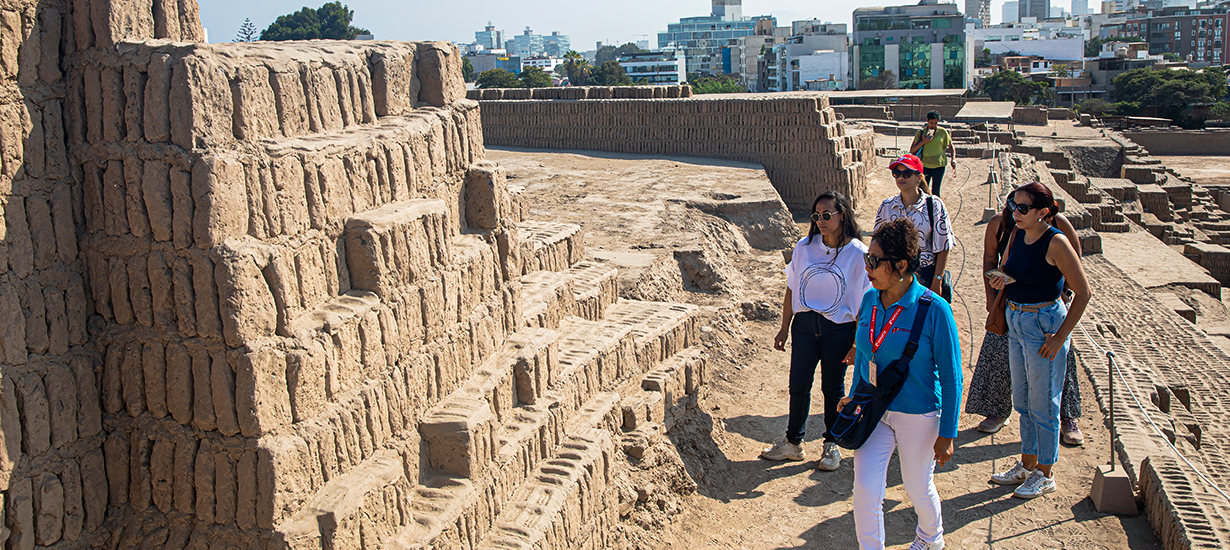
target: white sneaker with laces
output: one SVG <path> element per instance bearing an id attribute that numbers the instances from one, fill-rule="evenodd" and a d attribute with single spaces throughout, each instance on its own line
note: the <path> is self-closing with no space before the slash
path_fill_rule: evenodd
<path id="1" fill-rule="evenodd" d="M 804 459 L 804 451 L 800 446 L 783 439 L 772 446 L 762 451 L 760 457 L 767 460 L 778 461 L 800 461 Z"/>
<path id="2" fill-rule="evenodd" d="M 1023 483 L 1014 491 L 1013 496 L 1025 499 L 1032 499 L 1053 492 L 1057 490 L 1057 485 L 1053 477 L 1049 478 L 1039 470 L 1035 470 L 1024 483 Z"/>
<path id="3" fill-rule="evenodd" d="M 1021 462 L 1017 461 L 1015 465 L 1010 470 L 992 475 L 991 481 L 997 484 L 1004 485 L 1014 485 L 1024 483 L 1034 471 L 1025 468 Z"/>
<path id="4" fill-rule="evenodd" d="M 935 543 L 926 543 L 920 536 L 916 536 L 916 538 L 908 549 L 909 550 L 942 550 L 945 545 L 942 535 Z"/>
<path id="5" fill-rule="evenodd" d="M 840 450 L 836 443 L 832 442 L 825 442 L 822 455 L 817 465 L 817 469 L 823 471 L 834 471 L 840 468 L 842 457 Z"/>

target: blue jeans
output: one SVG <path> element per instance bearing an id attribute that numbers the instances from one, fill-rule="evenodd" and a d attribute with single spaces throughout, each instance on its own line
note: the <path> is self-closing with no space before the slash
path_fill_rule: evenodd
<path id="1" fill-rule="evenodd" d="M 789 419 L 785 437 L 790 443 L 801 444 L 805 434 L 805 425 L 810 413 L 811 397 L 817 363 L 821 369 L 821 388 L 824 399 L 825 442 L 834 440 L 829 433 L 838 416 L 837 404 L 844 395 L 844 380 L 847 367 L 843 360 L 854 343 L 857 322 L 834 323 L 816 312 L 806 311 L 795 314 L 791 328 L 792 345 L 789 384 Z"/>
<path id="2" fill-rule="evenodd" d="M 1066 340 L 1054 358 L 1049 360 L 1038 354 L 1048 334 L 1056 333 L 1067 315 L 1067 308 L 1061 301 L 1035 312 L 1014 311 L 1010 307 L 1007 312 L 1009 331 L 1009 359 L 1014 407 L 1020 417 L 1021 453 L 1025 455 L 1037 455 L 1039 464 L 1050 465 L 1057 463 L 1060 438 L 1060 400 L 1066 372 L 1066 361 L 1071 339 Z"/>

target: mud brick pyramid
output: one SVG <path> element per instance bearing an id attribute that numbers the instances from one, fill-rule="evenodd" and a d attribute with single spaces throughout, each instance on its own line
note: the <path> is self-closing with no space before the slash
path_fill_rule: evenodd
<path id="1" fill-rule="evenodd" d="M 500 167 L 485 161 L 478 104 L 465 98 L 459 52 L 446 43 L 343 42 L 195 45 L 202 35 L 195 0 L 76 0 L 6 4 L 0 12 L 0 66 L 8 92 L 0 112 L 0 439 L 1 540 L 7 549 L 60 548 L 603 548 L 618 514 L 612 483 L 617 438 L 647 422 L 669 425 L 703 381 L 704 358 L 695 348 L 697 308 L 617 299 L 616 270 L 585 262 L 580 227 L 527 220 Z"/>

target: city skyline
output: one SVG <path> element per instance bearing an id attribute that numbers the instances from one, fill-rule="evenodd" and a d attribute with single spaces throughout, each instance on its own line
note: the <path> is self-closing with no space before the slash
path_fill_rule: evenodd
<path id="1" fill-rule="evenodd" d="M 484 0 L 470 1 L 461 17 L 451 5 L 429 3 L 419 6 L 387 0 L 342 0 L 355 14 L 353 25 L 370 30 L 380 40 L 445 40 L 466 43 L 474 41 L 474 32 L 482 30 L 489 21 L 509 38 L 529 26 L 535 33 L 547 35 L 554 31 L 571 36 L 572 48 L 579 51 L 592 50 L 597 41 L 616 45 L 648 39 L 651 48 L 657 47 L 657 33 L 666 29 L 666 25 L 681 18 L 707 15 L 711 9 L 710 0 L 687 0 L 665 3 L 648 0 L 631 0 L 618 4 L 588 4 L 583 11 L 575 10 L 575 3 L 558 0 L 536 0 L 514 4 Z M 234 39 L 245 18 L 250 18 L 258 31 L 263 30 L 279 16 L 297 11 L 305 6 L 318 9 L 326 0 L 269 0 L 257 3 L 238 0 L 202 0 L 200 4 L 201 19 L 211 42 L 229 42 Z M 916 4 L 910 1 L 858 0 L 852 3 L 835 0 L 743 0 L 743 13 L 748 16 L 769 15 L 776 17 L 779 26 L 786 26 L 793 20 L 815 19 L 851 24 L 853 9 L 863 7 Z M 999 23 L 1003 0 L 991 0 L 992 23 Z M 1070 7 L 1069 0 L 1059 0 L 1052 5 Z M 956 0 L 960 9 L 964 10 L 964 0 Z"/>

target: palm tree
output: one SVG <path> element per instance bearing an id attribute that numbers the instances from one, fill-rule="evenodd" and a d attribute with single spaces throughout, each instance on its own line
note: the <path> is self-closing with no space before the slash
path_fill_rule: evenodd
<path id="1" fill-rule="evenodd" d="M 574 50 L 570 50 L 564 54 L 565 61 L 563 65 L 565 71 L 569 79 L 570 84 L 576 86 L 583 86 L 587 84 L 589 76 L 592 72 L 593 68 L 589 61 L 584 58 L 582 54 Z"/>

